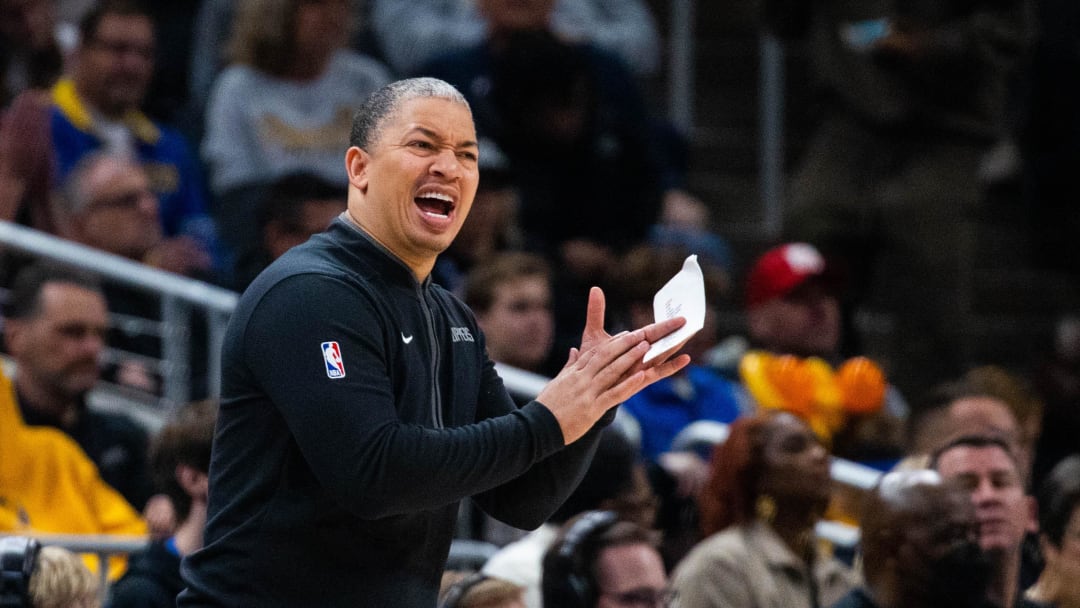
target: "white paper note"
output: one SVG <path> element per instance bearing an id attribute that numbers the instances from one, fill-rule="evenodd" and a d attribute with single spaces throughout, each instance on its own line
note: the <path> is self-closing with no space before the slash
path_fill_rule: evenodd
<path id="1" fill-rule="evenodd" d="M 652 344 L 644 359 L 646 363 L 657 356 L 686 341 L 703 327 L 706 309 L 704 279 L 696 255 L 690 255 L 685 261 L 681 270 L 660 289 L 654 297 L 654 317 L 657 322 L 681 316 L 686 319 L 686 324 L 680 329 Z"/>

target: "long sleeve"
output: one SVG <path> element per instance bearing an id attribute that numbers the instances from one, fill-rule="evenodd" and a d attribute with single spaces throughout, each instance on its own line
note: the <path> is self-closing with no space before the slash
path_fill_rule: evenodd
<path id="1" fill-rule="evenodd" d="M 387 355 L 383 330 L 375 320 L 383 316 L 377 306 L 358 298 L 354 290 L 343 282 L 316 275 L 301 275 L 289 278 L 270 290 L 255 309 L 242 342 L 249 368 L 283 418 L 301 453 L 320 483 L 348 509 L 361 517 L 372 518 L 443 506 L 508 482 L 563 446 L 558 424 L 547 409 L 536 402 L 504 415 L 453 428 L 433 428 L 418 419 L 429 411 L 425 391 L 405 391 L 404 400 L 419 394 L 413 403 L 400 403 L 402 396 L 395 383 L 430 383 L 421 370 L 406 369 Z M 346 374 L 340 379 L 328 379 L 318 344 L 327 341 L 337 342 Z M 543 470 L 536 473 L 554 488 L 553 471 Z M 471 408 L 477 404 L 449 403 L 453 407 Z M 350 310 L 349 319 L 342 319 L 341 310 Z M 409 330 L 419 343 L 419 331 Z M 434 483 L 415 483 L 422 478 Z"/>
<path id="2" fill-rule="evenodd" d="M 534 529 L 546 521 L 559 507 L 581 482 L 596 451 L 601 430 L 613 417 L 613 413 L 595 426 L 588 434 L 564 449 L 534 465 L 523 475 L 474 497 L 476 501 L 486 513 L 503 522 L 521 529 Z"/>
<path id="3" fill-rule="evenodd" d="M 259 158 L 260 146 L 256 138 L 256 129 L 246 111 L 253 91 L 248 73 L 248 68 L 233 66 L 222 71 L 215 80 L 208 100 L 205 120 L 206 126 L 201 153 L 208 170 L 210 187 L 215 196 L 237 186 L 248 183 L 261 173 L 264 162 Z"/>

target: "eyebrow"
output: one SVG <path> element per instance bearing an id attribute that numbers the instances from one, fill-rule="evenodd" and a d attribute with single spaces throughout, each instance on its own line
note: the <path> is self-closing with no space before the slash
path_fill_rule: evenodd
<path id="1" fill-rule="evenodd" d="M 445 141 L 445 139 L 430 129 L 420 126 L 413 126 L 407 133 L 417 131 L 430 138 L 437 141 Z M 478 142 L 471 140 L 467 140 L 462 142 L 457 143 L 455 147 L 465 147 L 478 148 Z"/>

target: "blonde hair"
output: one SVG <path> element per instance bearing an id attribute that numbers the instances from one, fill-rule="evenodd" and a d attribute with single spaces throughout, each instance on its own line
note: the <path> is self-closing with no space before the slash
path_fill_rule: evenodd
<path id="1" fill-rule="evenodd" d="M 54 546 L 44 546 L 38 553 L 34 570 L 29 582 L 29 594 L 32 606 L 36 608 L 98 608 L 100 604 L 98 580 L 77 555 L 63 548 Z"/>

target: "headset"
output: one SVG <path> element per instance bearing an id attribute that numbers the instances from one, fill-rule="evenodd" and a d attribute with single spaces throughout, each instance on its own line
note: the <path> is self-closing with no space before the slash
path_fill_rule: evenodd
<path id="1" fill-rule="evenodd" d="M 557 542 L 549 550 L 545 557 L 542 588 L 544 605 L 562 608 L 593 608 L 598 598 L 591 568 L 597 552 L 595 546 L 597 538 L 611 528 L 618 520 L 618 515 L 613 511 L 588 511 L 576 519 Z"/>
<path id="2" fill-rule="evenodd" d="M 475 572 L 452 584 L 447 590 L 443 600 L 439 603 L 439 608 L 458 608 L 459 604 L 472 588 L 490 578 L 481 572 Z"/>
<path id="3" fill-rule="evenodd" d="M 18 536 L 0 537 L 0 608 L 28 608 L 30 604 L 28 595 L 29 587 L 29 581 L 35 567 L 40 545 L 35 539 Z"/>

